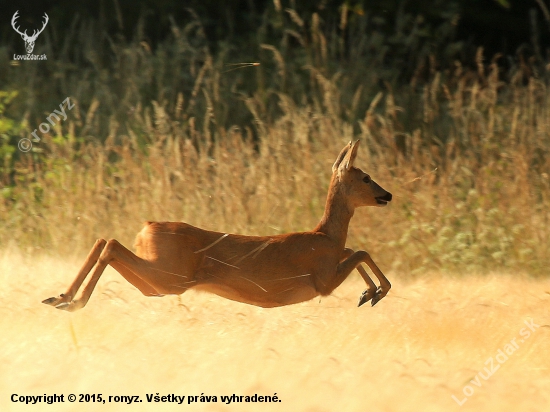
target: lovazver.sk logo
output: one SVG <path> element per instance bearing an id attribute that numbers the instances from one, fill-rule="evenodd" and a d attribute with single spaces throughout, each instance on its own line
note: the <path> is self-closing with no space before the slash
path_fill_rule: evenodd
<path id="1" fill-rule="evenodd" d="M 36 39 L 42 32 L 46 26 L 49 20 L 48 14 L 44 13 L 44 20 L 42 28 L 39 30 L 33 30 L 33 34 L 29 36 L 26 29 L 22 33 L 19 26 L 16 26 L 16 21 L 18 17 L 18 11 L 16 11 L 13 16 L 11 22 L 13 29 L 19 34 L 20 34 L 25 43 L 25 46 L 27 53 L 26 55 L 20 55 L 14 54 L 14 60 L 47 60 L 46 54 L 38 55 L 32 54 L 35 44 Z"/>

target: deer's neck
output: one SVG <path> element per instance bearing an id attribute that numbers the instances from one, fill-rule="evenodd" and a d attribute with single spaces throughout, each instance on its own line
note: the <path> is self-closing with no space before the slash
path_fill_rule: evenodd
<path id="1" fill-rule="evenodd" d="M 314 231 L 324 233 L 336 242 L 341 248 L 345 247 L 349 223 L 355 211 L 347 204 L 345 196 L 340 185 L 335 182 L 335 177 L 333 177 L 327 198 L 324 214 L 320 222 L 314 230 Z"/>

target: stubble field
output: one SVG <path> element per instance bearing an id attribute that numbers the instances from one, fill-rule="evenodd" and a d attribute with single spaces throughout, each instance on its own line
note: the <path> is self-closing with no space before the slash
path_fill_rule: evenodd
<path id="1" fill-rule="evenodd" d="M 71 314 L 40 304 L 42 299 L 62 292 L 79 268 L 79 262 L 53 258 L 33 258 L 5 252 L 0 261 L 0 327 L 2 411 L 45 410 L 45 404 L 32 406 L 9 401 L 12 395 L 72 394 L 102 394 L 106 404 L 64 402 L 55 406 L 55 411 L 119 410 L 290 411 L 407 411 L 500 410 L 543 411 L 550 402 L 550 377 L 549 320 L 550 281 L 495 274 L 454 276 L 428 275 L 411 280 L 389 274 L 394 286 L 390 294 L 376 306 L 355 307 L 364 285 L 355 274 L 330 297 L 278 309 L 262 309 L 191 291 L 179 297 L 145 298 L 109 267 L 86 308 Z M 171 403 L 147 403 L 146 395 L 217 395 L 217 402 Z M 221 395 L 277 395 L 281 403 L 222 403 Z M 124 405 L 108 401 L 108 396 L 140 395 L 141 404 Z"/>

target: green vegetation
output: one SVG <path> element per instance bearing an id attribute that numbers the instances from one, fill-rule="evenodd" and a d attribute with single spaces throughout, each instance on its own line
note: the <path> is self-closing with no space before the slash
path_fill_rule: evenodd
<path id="1" fill-rule="evenodd" d="M 213 52 L 198 18 L 181 28 L 173 21 L 172 34 L 153 49 L 137 26 L 133 41 L 105 36 L 102 28 L 91 21 L 75 23 L 55 41 L 45 36 L 40 52 L 48 55 L 48 61 L 12 63 L 6 47 L 0 49 L 0 79 L 4 79 L 0 96 L 0 247 L 52 254 L 85 253 L 97 237 L 116 237 L 128 246 L 144 220 L 181 220 L 210 229 L 251 234 L 269 234 L 312 229 L 321 217 L 332 163 L 342 145 L 352 139 L 363 139 L 358 164 L 396 196 L 389 208 L 358 211 L 350 229 L 349 246 L 368 249 L 380 266 L 405 274 L 437 270 L 458 272 L 503 270 L 545 274 L 550 261 L 549 197 L 550 191 L 547 68 L 538 60 L 526 60 L 521 53 L 509 62 L 506 72 L 497 64 L 504 58 L 485 56 L 479 48 L 475 61 L 459 63 L 464 44 L 452 40 L 456 22 L 451 14 L 437 26 L 425 27 L 418 16 L 398 15 L 392 35 L 382 34 L 375 18 L 352 8 L 342 8 L 337 31 L 315 14 L 300 14 L 273 4 L 246 49 L 220 41 Z M 29 136 L 68 95 L 77 106 L 27 153 L 17 150 L 18 140 Z M 243 62 L 260 62 L 260 66 L 231 66 Z"/>

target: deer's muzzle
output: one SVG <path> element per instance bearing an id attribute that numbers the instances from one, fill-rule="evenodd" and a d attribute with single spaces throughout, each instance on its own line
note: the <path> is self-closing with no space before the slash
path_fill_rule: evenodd
<path id="1" fill-rule="evenodd" d="M 388 205 L 386 204 L 392 200 L 392 194 L 388 192 L 385 195 L 381 196 L 375 198 L 378 205 L 383 206 Z"/>

